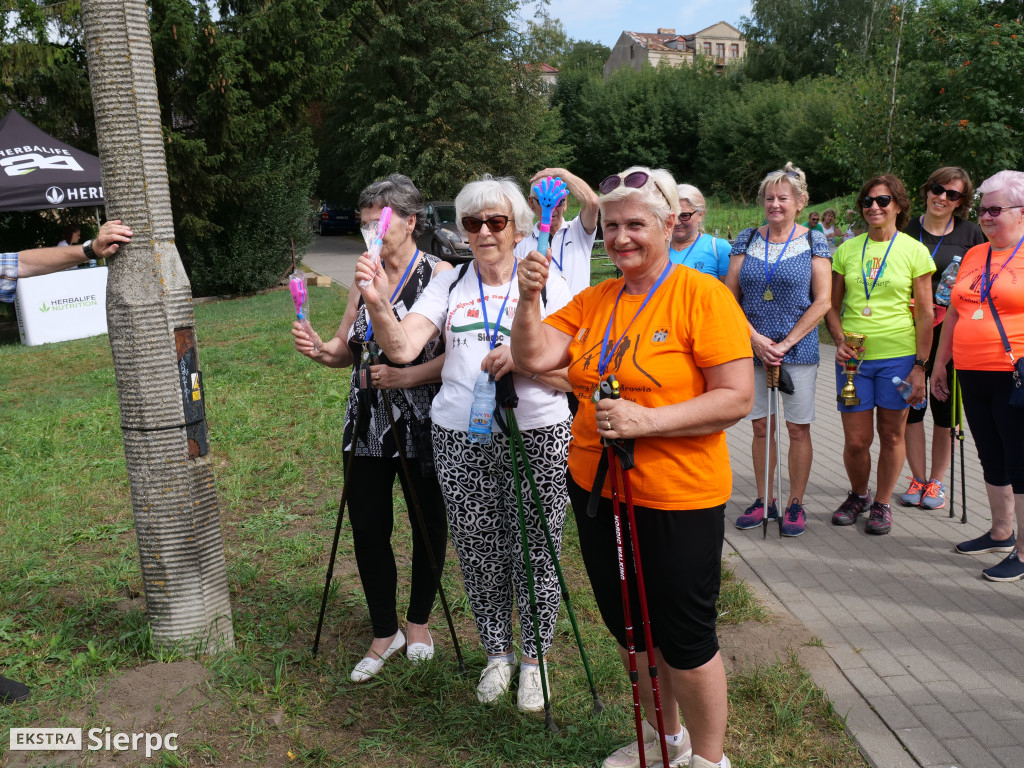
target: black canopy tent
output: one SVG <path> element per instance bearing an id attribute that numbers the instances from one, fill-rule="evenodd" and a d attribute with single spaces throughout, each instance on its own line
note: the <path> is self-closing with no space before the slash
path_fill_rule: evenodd
<path id="1" fill-rule="evenodd" d="M 12 109 L 0 122 L 0 211 L 27 211 L 54 208 L 100 206 L 104 204 L 99 158 L 54 139 Z"/>

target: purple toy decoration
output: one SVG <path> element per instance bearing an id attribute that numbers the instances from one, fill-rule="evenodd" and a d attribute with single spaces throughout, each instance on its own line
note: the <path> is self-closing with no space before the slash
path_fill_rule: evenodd
<path id="1" fill-rule="evenodd" d="M 320 337 L 314 332 L 308 319 L 308 296 L 305 273 L 301 270 L 297 270 L 290 275 L 289 286 L 293 300 L 298 320 L 303 329 L 313 343 L 315 352 L 320 352 L 321 344 Z"/>

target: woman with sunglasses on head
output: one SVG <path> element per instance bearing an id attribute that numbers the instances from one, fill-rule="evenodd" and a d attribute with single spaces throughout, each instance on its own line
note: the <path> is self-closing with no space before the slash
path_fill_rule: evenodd
<path id="1" fill-rule="evenodd" d="M 725 670 L 718 649 L 715 605 L 719 590 L 725 504 L 732 490 L 725 430 L 748 412 L 754 397 L 747 324 L 730 292 L 717 279 L 671 263 L 668 245 L 679 209 L 678 188 L 668 171 L 634 167 L 601 182 L 599 199 L 607 254 L 624 276 L 581 291 L 567 306 L 545 319 L 539 294 L 549 270 L 546 258 L 535 251 L 527 256 L 519 279 L 522 303 L 513 325 L 513 358 L 526 369 L 545 371 L 568 367 L 569 380 L 580 402 L 569 452 L 570 493 L 584 561 L 603 620 L 617 641 L 624 666 L 630 668 L 609 476 L 600 481 L 604 440 L 632 443 L 636 465 L 628 473 L 635 514 L 658 676 L 666 746 L 671 765 L 687 765 L 692 745 L 692 766 L 729 766 L 723 750 L 727 711 Z M 661 738 L 657 729 L 650 676 L 641 673 L 638 683 L 647 718 L 640 726 L 648 766 L 661 765 Z M 640 628 L 641 613 L 635 579 L 630 578 L 637 669 L 647 667 L 647 649 Z M 639 766 L 639 739 L 606 758 L 604 768 Z M 594 400 L 595 391 L 614 374 L 622 397 Z M 625 545 L 626 572 L 633 573 L 630 544 Z"/>
<path id="2" fill-rule="evenodd" d="M 357 565 L 373 628 L 373 639 L 367 653 L 350 674 L 352 682 L 364 683 L 379 673 L 388 657 L 404 649 L 413 663 L 432 658 L 435 647 L 427 625 L 436 595 L 436 581 L 431 566 L 431 552 L 439 568 L 443 568 L 447 543 L 445 512 L 437 477 L 422 470 L 411 424 L 426 416 L 436 392 L 444 357 L 440 343 L 427 340 L 402 365 L 384 355 L 377 358 L 374 323 L 369 322 L 365 306 L 354 285 L 338 330 L 328 342 L 310 337 L 299 322 L 294 322 L 292 330 L 296 350 L 323 365 L 334 368 L 353 367 L 342 435 L 346 471 L 351 473 L 348 502 Z M 376 227 L 384 207 L 392 208 L 391 224 L 383 238 L 381 269 L 389 316 L 404 315 L 435 277 L 451 269 L 450 265 L 416 248 L 416 237 L 423 229 L 424 202 L 420 193 L 408 176 L 394 174 L 363 189 L 359 201 L 361 227 Z M 413 536 L 410 594 L 405 635 L 399 628 L 397 612 L 397 566 L 391 543 L 393 523 L 393 488 L 396 475 L 400 478 Z M 408 486 L 381 390 L 387 390 L 410 470 L 413 489 Z M 414 490 L 428 531 L 429 542 L 425 545 L 414 509 L 410 490 Z"/>
<path id="3" fill-rule="evenodd" d="M 931 253 L 935 269 L 932 275 L 932 287 L 935 297 L 933 341 L 925 376 L 931 376 L 940 334 L 938 329 L 944 319 L 949 299 L 936 294 L 942 276 L 955 259 L 959 261 L 970 248 L 985 242 L 985 237 L 980 227 L 967 219 L 973 199 L 973 186 L 967 171 L 959 167 L 942 167 L 933 172 L 920 190 L 926 207 L 923 215 L 911 218 L 903 232 L 919 240 Z M 952 454 L 950 434 L 951 420 L 950 405 L 937 399 L 933 392 L 929 403 L 934 425 L 931 446 L 931 472 L 927 473 L 924 421 L 926 409 L 911 409 L 908 415 L 905 438 L 907 461 L 911 469 L 910 486 L 899 498 L 901 504 L 931 510 L 942 508 L 945 504 L 945 488 L 942 481 L 950 465 Z M 952 381 L 953 365 L 951 360 L 947 364 L 947 379 Z"/>
<path id="4" fill-rule="evenodd" d="M 469 425 L 475 386 L 484 372 L 497 380 L 512 375 L 519 400 L 516 417 L 556 548 L 560 546 L 566 508 L 565 465 L 570 428 L 564 371 L 540 374 L 514 364 L 509 344 L 510 328 L 520 300 L 519 260 L 514 256 L 514 247 L 532 228 L 532 212 L 514 180 L 486 176 L 465 186 L 455 199 L 458 226 L 468 237 L 474 260 L 432 282 L 400 323 L 387 308 L 385 280 L 365 253 L 357 265 L 356 276 L 373 321 L 377 340 L 391 360 L 407 361 L 429 341 L 443 335 L 446 355 L 441 374 L 442 385 L 431 409 L 435 458 L 448 513 L 451 537 L 458 556 L 469 601 L 488 660 L 477 687 L 477 699 L 486 704 L 495 701 L 507 691 L 515 671 L 519 669 L 518 706 L 521 711 L 541 711 L 544 704 L 520 534 L 509 439 L 494 425 L 485 442 L 470 441 Z M 553 641 L 560 597 L 556 574 L 526 476 L 519 473 L 541 634 L 541 649 L 545 654 Z M 552 312 L 569 302 L 569 290 L 564 280 L 554 280 L 546 287 L 542 313 Z M 517 665 L 513 653 L 513 602 L 519 608 L 522 661 Z"/>
<path id="5" fill-rule="evenodd" d="M 1007 553 L 1005 560 L 981 572 L 987 580 L 1006 582 L 1024 579 L 1024 555 L 1014 533 L 1014 516 L 1020 533 L 1024 524 L 1024 409 L 1008 402 L 1015 386 L 1014 359 L 1024 355 L 1024 291 L 1018 278 L 1024 270 L 1024 172 L 1005 170 L 994 175 L 980 185 L 981 203 L 978 209 L 979 224 L 990 242 L 973 247 L 963 258 L 943 325 L 932 378 L 934 391 L 940 400 L 948 400 L 950 383 L 944 366 L 952 356 L 962 391 L 964 411 L 980 458 L 991 511 L 991 529 L 980 537 L 957 544 L 955 550 L 964 554 Z"/>
<path id="6" fill-rule="evenodd" d="M 706 200 L 698 188 L 688 184 L 678 184 L 678 190 L 680 210 L 672 234 L 670 245 L 670 259 L 673 263 L 683 265 L 724 280 L 729 267 L 729 255 L 732 247 L 728 240 L 714 237 L 704 231 L 704 219 L 706 211 Z"/>
<path id="7" fill-rule="evenodd" d="M 831 267 L 829 248 L 824 235 L 795 223 L 808 198 L 806 176 L 789 162 L 784 169 L 769 173 L 760 184 L 758 196 L 764 207 L 767 225 L 741 231 L 734 244 L 726 284 L 740 303 L 748 320 L 750 341 L 754 352 L 755 404 L 747 418 L 752 421 L 753 433 L 751 448 L 758 497 L 734 523 L 738 529 L 760 528 L 765 518 L 779 519 L 778 502 L 785 504 L 781 524 L 781 535 L 795 537 L 805 532 L 806 515 L 802 505 L 813 457 L 810 428 L 815 416 L 816 377 L 820 356 L 816 328 L 830 307 Z M 781 393 L 790 443 L 788 461 L 790 484 L 788 496 L 783 499 L 767 498 L 778 459 L 772 454 L 768 478 L 764 478 L 766 441 L 769 433 L 769 393 L 766 383 L 766 367 L 783 366 L 793 383 L 793 392 Z"/>
<path id="8" fill-rule="evenodd" d="M 926 395 L 925 368 L 931 347 L 933 311 L 931 275 L 935 268 L 925 245 L 900 231 L 907 224 L 910 200 L 902 181 L 887 173 L 868 180 L 856 199 L 868 232 L 843 242 L 833 255 L 832 302 L 825 321 L 836 345 L 836 389 L 840 397 L 847 380 L 843 367 L 856 355 L 859 368 L 853 380 L 859 404 L 838 404 L 844 431 L 844 462 L 851 488 L 846 499 L 832 515 L 832 524 L 839 526 L 854 525 L 860 513 L 869 512 L 865 532 L 878 535 L 889 534 L 892 522 L 890 500 L 905 458 L 904 435 L 908 403 L 923 404 Z M 868 488 L 871 470 L 870 448 L 874 438 L 876 417 L 880 447 L 874 498 Z M 866 336 L 863 351 L 847 343 L 843 333 L 857 333 Z M 907 381 L 913 389 L 905 400 L 893 379 Z"/>

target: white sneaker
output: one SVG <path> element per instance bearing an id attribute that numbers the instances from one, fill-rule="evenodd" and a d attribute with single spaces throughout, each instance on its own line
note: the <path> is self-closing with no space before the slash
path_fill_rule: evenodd
<path id="1" fill-rule="evenodd" d="M 414 664 L 432 659 L 434 655 L 434 643 L 431 635 L 429 644 L 425 643 L 409 643 L 406 650 L 407 659 Z"/>
<path id="2" fill-rule="evenodd" d="M 640 763 L 638 742 L 634 742 L 612 753 L 602 764 L 602 768 L 639 768 Z M 660 739 L 655 728 L 648 723 L 646 719 L 642 722 L 646 764 L 654 768 L 663 765 L 660 744 Z M 669 755 L 669 765 L 673 768 L 683 768 L 688 765 L 691 755 L 690 736 L 684 727 L 682 740 L 676 745 L 668 743 L 667 748 Z"/>
<path id="3" fill-rule="evenodd" d="M 539 665 L 523 664 L 520 667 L 520 676 L 517 697 L 517 706 L 520 711 L 527 712 L 536 712 L 544 710 L 544 699 Z M 547 665 L 545 665 L 545 676 L 549 697 L 551 693 L 550 678 L 547 672 Z"/>
<path id="4" fill-rule="evenodd" d="M 693 754 L 690 764 L 690 768 L 731 768 L 731 763 L 727 757 L 723 755 L 722 761 L 720 763 L 716 763 L 709 761 L 699 755 Z"/>
<path id="5" fill-rule="evenodd" d="M 379 673 L 387 659 L 396 652 L 400 652 L 406 645 L 406 640 L 400 629 L 394 637 L 387 650 L 381 655 L 374 654 L 363 658 L 355 667 L 350 675 L 350 680 L 355 683 L 363 683 L 373 678 Z"/>
<path id="6" fill-rule="evenodd" d="M 513 662 L 508 662 L 503 659 L 499 658 L 490 661 L 481 674 L 476 691 L 477 700 L 483 703 L 490 703 L 496 700 L 508 690 L 513 675 L 517 665 Z"/>

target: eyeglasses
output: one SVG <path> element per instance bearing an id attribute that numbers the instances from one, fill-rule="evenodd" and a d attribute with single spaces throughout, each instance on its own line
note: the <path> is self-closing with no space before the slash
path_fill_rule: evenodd
<path id="1" fill-rule="evenodd" d="M 634 189 L 642 189 L 652 177 L 644 171 L 635 171 L 628 174 L 624 177 L 618 174 L 614 174 L 606 178 L 599 184 L 598 189 L 601 195 L 606 195 L 610 193 L 621 186 L 625 186 Z M 658 184 L 655 181 L 655 186 L 672 209 L 672 203 Z"/>
<path id="2" fill-rule="evenodd" d="M 937 183 L 935 183 L 930 186 L 928 191 L 934 196 L 938 197 L 945 194 L 948 201 L 955 202 L 959 200 L 964 196 L 963 192 L 957 190 L 944 188 L 943 186 Z"/>
<path id="3" fill-rule="evenodd" d="M 484 220 L 474 217 L 466 217 L 462 218 L 461 222 L 466 231 L 474 234 L 478 233 L 485 224 L 491 233 L 497 233 L 503 231 L 506 227 L 511 217 L 504 215 L 496 215 Z"/>
<path id="4" fill-rule="evenodd" d="M 701 212 L 697 211 L 693 211 L 689 212 L 680 212 L 677 216 L 677 220 L 687 222 L 691 219 L 691 217 Z"/>
<path id="5" fill-rule="evenodd" d="M 1015 208 L 1020 208 L 1024 206 L 1016 205 L 1018 206 L 1002 206 L 980 207 L 977 209 L 979 218 L 986 215 L 996 218 L 1000 215 L 1002 211 Z"/>
<path id="6" fill-rule="evenodd" d="M 864 209 L 869 209 L 874 202 L 881 208 L 887 208 L 894 198 L 890 195 L 880 195 L 875 197 L 865 196 L 861 201 L 861 207 Z"/>

